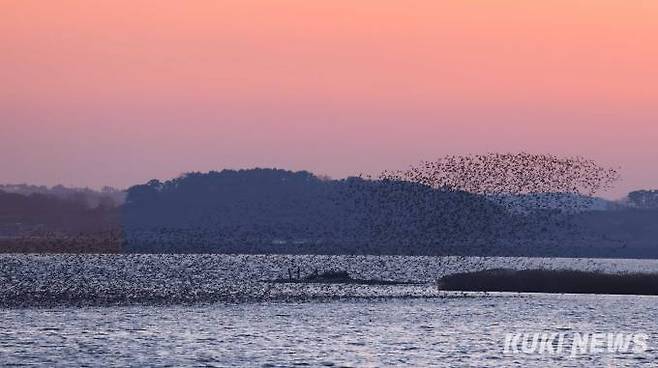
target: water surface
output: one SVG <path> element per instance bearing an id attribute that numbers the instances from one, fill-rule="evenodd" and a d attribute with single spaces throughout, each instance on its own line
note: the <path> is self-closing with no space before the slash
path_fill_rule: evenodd
<path id="1" fill-rule="evenodd" d="M 543 367 L 556 365 L 577 367 L 608 366 L 656 366 L 658 334 L 655 322 L 658 317 L 658 298 L 634 296 L 549 295 L 498 294 L 494 296 L 434 299 L 394 299 L 382 301 L 338 301 L 334 302 L 217 304 L 192 306 L 146 306 L 1 310 L 0 354 L 5 365 L 92 366 L 205 366 L 226 367 L 349 366 L 353 367 L 374 366 L 520 366 Z M 572 357 L 568 355 L 555 356 L 502 353 L 505 332 L 578 331 L 584 333 L 641 331 L 650 335 L 648 352 L 640 354 L 601 354 Z"/>
<path id="2" fill-rule="evenodd" d="M 508 366 L 531 367 L 562 366 L 585 367 L 614 367 L 656 366 L 658 336 L 658 298 L 645 296 L 449 293 L 438 291 L 433 283 L 440 276 L 454 272 L 500 267 L 599 270 L 609 272 L 657 272 L 658 262 L 654 260 L 344 256 L 164 255 L 0 255 L 0 362 L 5 366 L 37 365 L 55 367 L 82 366 L 203 366 L 232 367 L 343 366 L 349 367 L 378 366 Z M 561 332 L 591 333 L 643 333 L 649 335 L 649 350 L 640 354 L 605 353 L 577 356 L 503 353 L 505 333 Z M 348 270 L 353 277 L 420 283 L 416 285 L 339 285 L 273 284 L 267 281 L 288 275 L 288 268 L 303 275 L 318 270 Z"/>

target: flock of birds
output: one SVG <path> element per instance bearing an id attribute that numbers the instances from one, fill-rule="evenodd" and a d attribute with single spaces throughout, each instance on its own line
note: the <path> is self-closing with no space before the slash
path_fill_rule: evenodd
<path id="1" fill-rule="evenodd" d="M 537 202 L 538 207 L 553 208 L 553 202 L 559 198 L 566 202 L 560 204 L 564 207 L 581 206 L 582 202 L 566 201 L 577 197 L 590 198 L 600 192 L 609 189 L 620 178 L 617 169 L 602 167 L 594 161 L 579 157 L 561 157 L 553 155 L 521 153 L 496 153 L 473 155 L 447 156 L 434 161 L 425 161 L 406 170 L 385 171 L 379 176 L 379 180 L 414 182 L 437 189 L 465 192 L 494 197 L 524 195 L 551 194 L 569 194 L 571 196 L 549 197 L 543 202 Z"/>

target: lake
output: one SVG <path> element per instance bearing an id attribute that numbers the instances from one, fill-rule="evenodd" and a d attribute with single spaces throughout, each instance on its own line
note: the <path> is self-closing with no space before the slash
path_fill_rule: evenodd
<path id="1" fill-rule="evenodd" d="M 38 365 L 53 366 L 245 366 L 252 367 L 323 366 L 575 366 L 642 366 L 653 367 L 658 356 L 658 298 L 643 296 L 577 295 L 497 293 L 450 293 L 437 291 L 432 282 L 441 274 L 472 269 L 499 267 L 528 268 L 532 267 L 593 269 L 611 272 L 656 271 L 658 262 L 652 260 L 560 259 L 473 259 L 428 257 L 181 255 L 0 255 L 0 321 L 0 361 L 4 366 Z M 359 277 L 416 282 L 420 284 L 395 286 L 271 284 L 266 281 L 287 275 L 289 268 L 304 274 L 315 270 L 344 269 Z M 570 337 L 583 334 L 646 334 L 646 348 L 640 352 L 607 350 L 571 355 Z M 564 353 L 505 351 L 506 337 L 519 334 L 567 334 Z"/>

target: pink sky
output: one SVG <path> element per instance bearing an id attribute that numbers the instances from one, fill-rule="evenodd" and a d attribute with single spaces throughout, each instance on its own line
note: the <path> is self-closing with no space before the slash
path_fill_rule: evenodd
<path id="1" fill-rule="evenodd" d="M 415 0 L 141 1 L 67 1 L 0 0 L 0 182 L 122 187 L 154 178 L 169 178 L 186 171 L 260 166 L 308 170 L 337 177 L 397 168 L 449 154 L 528 151 L 584 156 L 620 169 L 624 179 L 609 196 L 619 196 L 630 188 L 658 188 L 658 2 L 649 0 L 533 1 L 518 0 L 422 1 Z"/>

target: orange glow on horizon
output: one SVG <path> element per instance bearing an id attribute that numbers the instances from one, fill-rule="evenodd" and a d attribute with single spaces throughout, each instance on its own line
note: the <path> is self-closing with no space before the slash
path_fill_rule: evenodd
<path id="1" fill-rule="evenodd" d="M 658 186 L 656 170 L 658 129 L 658 2 L 612 0 L 564 1 L 481 0 L 463 1 L 336 0 L 326 1 L 283 0 L 173 1 L 65 1 L 0 0 L 0 156 L 0 181 L 99 186 L 103 184 L 122 186 L 156 177 L 170 177 L 183 171 L 259 166 L 305 169 L 337 176 L 398 167 L 448 154 L 496 151 L 550 152 L 590 157 L 607 165 L 620 166 L 625 180 L 613 197 L 633 188 Z"/>

